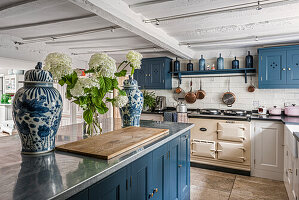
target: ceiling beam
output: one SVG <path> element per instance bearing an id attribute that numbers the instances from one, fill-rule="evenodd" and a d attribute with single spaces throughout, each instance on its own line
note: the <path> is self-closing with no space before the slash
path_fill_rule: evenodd
<path id="1" fill-rule="evenodd" d="M 103 41 L 118 40 L 135 38 L 139 38 L 139 36 L 122 36 L 120 37 L 110 37 L 102 38 L 86 39 L 74 40 L 60 41 L 46 42 L 46 44 L 59 45 L 64 45 L 76 43 L 90 42 Z"/>
<path id="2" fill-rule="evenodd" d="M 112 26 L 100 28 L 87 30 L 74 32 L 69 33 L 57 34 L 52 35 L 36 36 L 32 37 L 22 38 L 24 42 L 24 43 L 37 42 L 41 42 L 58 39 L 64 38 L 71 37 L 88 34 L 99 32 L 101 32 L 111 30 L 111 31 L 115 29 L 122 28 L 120 27 L 116 25 L 117 26 Z"/>
<path id="3" fill-rule="evenodd" d="M 24 28 L 30 28 L 38 26 L 54 24 L 71 21 L 82 19 L 89 18 L 96 16 L 95 14 L 88 14 L 90 15 L 86 15 L 80 16 L 67 18 L 52 20 L 44 21 L 35 23 L 31 23 L 18 25 L 12 26 L 0 27 L 0 31 L 4 31 L 8 30 Z"/>
<path id="4" fill-rule="evenodd" d="M 162 3 L 171 1 L 175 1 L 173 0 L 153 0 L 149 1 L 138 3 L 132 4 L 128 6 L 131 8 L 140 7 L 150 5 Z"/>
<path id="5" fill-rule="evenodd" d="M 103 18 L 132 32 L 138 35 L 160 47 L 171 52 L 179 57 L 189 59 L 193 57 L 194 53 L 195 52 L 188 48 L 189 47 L 180 46 L 178 41 L 174 38 L 170 37 L 167 33 L 151 24 L 145 24 L 142 20 L 140 15 L 138 15 L 131 10 L 126 3 L 121 0 L 110 1 L 102 0 L 68 0 L 71 2 L 89 11 L 94 13 Z"/>
<path id="6" fill-rule="evenodd" d="M 22 0 L 24 1 L 16 2 L 12 3 L 6 6 L 0 7 L 0 18 L 9 17 L 22 14 L 23 16 L 25 13 L 29 13 L 35 10 L 44 9 L 48 7 L 52 7 L 55 5 L 59 5 L 67 3 L 67 1 L 65 0 L 50 0 L 52 1 L 46 0 Z"/>

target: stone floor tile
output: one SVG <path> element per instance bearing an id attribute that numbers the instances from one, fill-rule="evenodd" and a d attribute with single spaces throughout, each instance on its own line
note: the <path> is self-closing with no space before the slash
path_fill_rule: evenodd
<path id="1" fill-rule="evenodd" d="M 226 192 L 218 190 L 208 188 L 197 186 L 191 185 L 191 195 L 190 200 L 228 200 L 229 198 L 230 192 Z"/>

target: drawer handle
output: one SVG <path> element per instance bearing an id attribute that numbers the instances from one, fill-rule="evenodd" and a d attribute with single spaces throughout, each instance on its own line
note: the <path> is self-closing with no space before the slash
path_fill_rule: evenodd
<path id="1" fill-rule="evenodd" d="M 285 69 L 287 68 L 282 68 L 283 71 L 287 70 Z"/>
<path id="2" fill-rule="evenodd" d="M 154 188 L 153 193 L 153 194 L 158 192 L 158 188 Z"/>
<path id="3" fill-rule="evenodd" d="M 207 131 L 207 128 L 200 128 L 200 131 Z"/>
<path id="4" fill-rule="evenodd" d="M 180 168 L 183 166 L 181 164 L 177 166 Z"/>
<path id="5" fill-rule="evenodd" d="M 149 199 L 153 197 L 155 195 L 152 193 L 149 194 Z"/>

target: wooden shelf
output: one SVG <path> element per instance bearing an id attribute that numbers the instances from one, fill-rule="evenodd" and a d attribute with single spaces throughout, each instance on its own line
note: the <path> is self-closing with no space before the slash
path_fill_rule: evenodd
<path id="1" fill-rule="evenodd" d="M 245 83 L 247 83 L 247 75 L 250 73 L 256 73 L 256 69 L 254 68 L 242 68 L 238 69 L 232 69 L 214 70 L 196 71 L 187 71 L 171 72 L 169 72 L 175 76 L 177 76 L 181 84 L 181 79 L 188 75 L 188 76 L 193 75 L 209 75 L 209 77 L 217 77 L 224 74 L 229 76 L 231 73 L 233 77 L 234 74 L 239 74 L 245 77 Z"/>

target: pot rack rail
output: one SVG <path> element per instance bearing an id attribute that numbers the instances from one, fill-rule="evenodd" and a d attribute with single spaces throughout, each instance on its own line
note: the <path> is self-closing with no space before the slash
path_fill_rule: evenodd
<path id="1" fill-rule="evenodd" d="M 182 71 L 170 72 L 173 76 L 178 78 L 179 80 L 180 85 L 181 83 L 182 78 L 196 78 L 215 77 L 223 77 L 240 76 L 244 76 L 245 80 L 245 83 L 247 83 L 247 76 L 255 76 L 256 74 L 256 69 L 254 68 L 242 68 L 238 69 L 231 69 L 215 70 L 195 71 Z"/>

